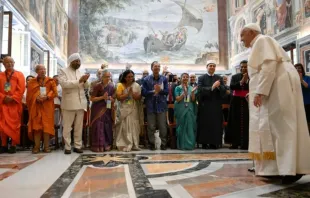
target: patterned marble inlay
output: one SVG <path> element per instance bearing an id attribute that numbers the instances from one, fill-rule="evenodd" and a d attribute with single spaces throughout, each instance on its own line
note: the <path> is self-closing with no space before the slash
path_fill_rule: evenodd
<path id="1" fill-rule="evenodd" d="M 71 198 L 78 197 L 122 197 L 126 198 L 130 196 L 129 195 L 126 183 L 125 171 L 123 165 L 122 167 L 106 168 L 99 168 L 87 167 L 79 180 L 75 186 L 70 196 Z"/>
<path id="2" fill-rule="evenodd" d="M 248 159 L 248 157 L 249 157 L 247 153 L 236 153 L 218 154 L 213 153 L 215 154 L 175 154 L 173 155 L 169 154 L 165 154 L 153 155 L 147 160 L 145 161 L 166 161 L 185 160 L 212 160 L 239 159 Z"/>
<path id="3" fill-rule="evenodd" d="M 35 156 L 31 154 L 18 154 L 20 155 L 15 155 L 11 156 L 7 155 L 0 156 L 0 169 L 2 169 L 0 176 L 0 181 L 1 181 L 9 177 L 28 166 L 39 160 L 45 156 L 46 155 L 37 155 Z"/>
<path id="4" fill-rule="evenodd" d="M 198 164 L 196 163 L 163 163 L 159 164 L 143 164 L 142 166 L 145 171 L 146 175 L 153 174 L 160 174 L 172 172 L 182 171 L 182 170 L 190 168 Z"/>
<path id="5" fill-rule="evenodd" d="M 25 155 L 27 156 L 19 155 L 16 155 L 12 156 L 0 156 L 0 167 L 12 165 L 17 164 L 21 164 L 26 163 L 33 162 L 39 159 L 37 156 L 31 155 Z"/>
<path id="6" fill-rule="evenodd" d="M 85 197 L 129 197 L 148 198 L 152 197 L 165 198 L 183 197 L 181 198 L 222 197 L 227 197 L 231 198 L 240 197 L 257 197 L 262 194 L 277 197 L 288 197 L 289 193 L 304 189 L 301 197 L 305 197 L 310 191 L 307 187 L 310 181 L 310 177 L 305 179 L 302 188 L 297 188 L 288 189 L 293 186 L 286 186 L 280 185 L 280 179 L 275 179 L 271 180 L 263 177 L 257 177 L 252 173 L 248 172 L 248 168 L 252 167 L 253 163 L 248 159 L 248 153 L 205 153 L 177 154 L 141 153 L 137 154 L 129 153 L 115 154 L 117 153 L 105 153 L 103 154 L 84 154 L 77 158 L 75 162 L 67 169 L 41 197 L 43 198 L 58 197 L 72 197 L 76 198 Z M 296 184 L 298 187 L 302 184 Z"/>
<path id="7" fill-rule="evenodd" d="M 272 181 L 261 177 L 256 177 L 251 173 L 246 170 L 251 167 L 251 164 L 246 164 L 240 163 L 242 164 L 224 164 L 223 167 L 216 171 L 205 175 L 202 175 L 192 178 L 176 180 L 166 182 L 169 184 L 178 184 L 182 185 L 185 190 L 190 193 L 191 197 L 213 197 L 222 195 L 243 190 L 247 189 L 261 186 L 266 185 L 273 182 L 280 182 L 275 180 Z"/>

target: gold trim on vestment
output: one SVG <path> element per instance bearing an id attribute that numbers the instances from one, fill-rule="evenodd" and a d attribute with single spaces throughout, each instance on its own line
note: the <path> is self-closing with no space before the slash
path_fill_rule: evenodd
<path id="1" fill-rule="evenodd" d="M 249 153 L 249 158 L 255 160 L 276 160 L 276 156 L 275 152 L 265 152 L 263 153 Z"/>

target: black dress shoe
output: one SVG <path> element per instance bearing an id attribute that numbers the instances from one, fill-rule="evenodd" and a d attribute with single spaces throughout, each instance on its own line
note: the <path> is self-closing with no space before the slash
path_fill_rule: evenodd
<path id="1" fill-rule="evenodd" d="M 248 146 L 241 146 L 241 148 L 239 149 L 244 150 L 248 150 Z"/>
<path id="2" fill-rule="evenodd" d="M 154 144 L 150 144 L 149 148 L 151 148 L 149 149 L 153 151 L 156 150 L 156 148 Z"/>
<path id="3" fill-rule="evenodd" d="M 66 150 L 65 149 L 64 154 L 71 154 L 71 150 Z"/>
<path id="4" fill-rule="evenodd" d="M 166 146 L 162 145 L 161 146 L 161 150 L 167 150 Z"/>
<path id="5" fill-rule="evenodd" d="M 238 149 L 238 146 L 237 145 L 233 145 L 228 148 L 230 149 Z"/>
<path id="6" fill-rule="evenodd" d="M 255 172 L 255 167 L 251 167 L 253 168 L 249 168 L 248 171 L 251 172 Z"/>
<path id="7" fill-rule="evenodd" d="M 12 146 L 8 149 L 8 153 L 12 154 L 16 153 L 16 146 Z"/>
<path id="8" fill-rule="evenodd" d="M 294 176 L 284 176 L 282 180 L 282 184 L 290 184 L 294 183 L 303 177 L 303 176 L 302 174 L 298 174 Z"/>
<path id="9" fill-rule="evenodd" d="M 0 154 L 4 153 L 8 153 L 8 147 L 6 146 L 1 146 L 0 149 Z"/>
<path id="10" fill-rule="evenodd" d="M 83 150 L 81 149 L 75 148 L 74 147 L 73 152 L 78 153 L 83 153 Z"/>
<path id="11" fill-rule="evenodd" d="M 211 149 L 218 149 L 218 146 L 210 144 L 209 147 Z"/>

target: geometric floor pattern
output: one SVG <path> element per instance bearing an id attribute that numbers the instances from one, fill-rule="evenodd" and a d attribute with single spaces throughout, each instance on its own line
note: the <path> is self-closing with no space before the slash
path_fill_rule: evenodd
<path id="1" fill-rule="evenodd" d="M 305 176 L 295 184 L 287 185 L 281 185 L 280 180 L 272 180 L 256 176 L 246 170 L 254 165 L 248 158 L 248 154 L 237 150 L 233 151 L 225 149 L 221 149 L 214 152 L 206 150 L 197 150 L 190 152 L 184 152 L 173 150 L 162 152 L 145 150 L 140 152 L 126 153 L 112 152 L 97 154 L 88 151 L 82 155 L 74 154 L 66 156 L 60 151 L 44 155 L 33 155 L 28 152 L 20 153 L 13 155 L 0 155 L 0 197 L 30 197 L 55 198 L 60 197 L 69 198 L 90 198 L 95 197 L 132 198 L 136 197 L 147 198 L 173 198 L 177 197 L 186 198 L 229 197 L 291 197 L 310 197 L 310 176 Z"/>

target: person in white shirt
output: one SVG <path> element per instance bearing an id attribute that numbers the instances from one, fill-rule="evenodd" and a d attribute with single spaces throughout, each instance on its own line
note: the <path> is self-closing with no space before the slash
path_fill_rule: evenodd
<path id="1" fill-rule="evenodd" d="M 81 59 L 79 53 L 73 53 L 68 59 L 68 67 L 60 70 L 59 79 L 60 84 L 62 88 L 62 95 L 61 106 L 63 121 L 63 135 L 65 142 L 65 154 L 71 154 L 71 132 L 73 122 L 74 124 L 74 147 L 73 151 L 77 153 L 83 153 L 82 148 L 82 137 L 83 121 L 84 113 L 87 109 L 87 102 L 84 89 L 88 89 L 89 85 L 87 81 L 90 75 L 91 74 L 86 74 L 82 75 L 79 70 L 81 63 Z"/>

